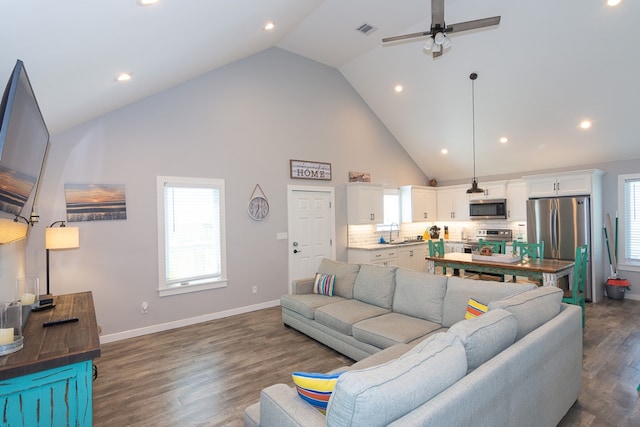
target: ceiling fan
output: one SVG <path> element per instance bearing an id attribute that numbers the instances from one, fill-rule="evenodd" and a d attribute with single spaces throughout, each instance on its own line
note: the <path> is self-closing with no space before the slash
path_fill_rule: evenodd
<path id="1" fill-rule="evenodd" d="M 445 25 L 444 18 L 444 0 L 432 0 L 431 7 L 432 17 L 431 30 L 385 38 L 381 41 L 385 43 L 430 36 L 425 43 L 425 50 L 432 52 L 434 58 L 441 56 L 444 49 L 451 46 L 451 42 L 447 35 L 448 34 L 497 25 L 500 23 L 501 16 L 499 16 L 463 22 L 449 25 Z"/>

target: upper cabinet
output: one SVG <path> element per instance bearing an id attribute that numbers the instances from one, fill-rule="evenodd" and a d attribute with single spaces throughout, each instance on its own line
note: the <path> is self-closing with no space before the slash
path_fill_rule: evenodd
<path id="1" fill-rule="evenodd" d="M 502 181 L 503 182 L 480 183 L 480 187 L 485 191 L 482 193 L 473 193 L 469 195 L 469 200 L 494 199 L 506 199 L 506 182 Z"/>
<path id="2" fill-rule="evenodd" d="M 549 174 L 524 177 L 527 185 L 527 194 L 529 198 L 564 196 L 587 195 L 591 194 L 592 190 L 592 181 L 593 171 L 574 171 L 576 172 Z"/>
<path id="3" fill-rule="evenodd" d="M 434 221 L 437 219 L 437 199 L 436 190 L 430 187 L 418 186 L 402 186 L 400 189 L 401 211 L 401 221 L 404 223 Z"/>
<path id="4" fill-rule="evenodd" d="M 462 185 L 452 186 L 438 188 L 437 193 L 437 221 L 449 221 L 453 220 L 460 221 L 464 221 L 469 220 L 469 198 L 466 192 L 467 186 Z"/>
<path id="5" fill-rule="evenodd" d="M 526 182 L 523 180 L 508 181 L 506 189 L 507 209 L 507 219 L 513 221 L 526 221 L 526 209 L 527 193 Z"/>
<path id="6" fill-rule="evenodd" d="M 381 224 L 384 220 L 384 190 L 382 184 L 362 183 L 347 183 L 347 218 L 348 224 L 356 225 L 359 224 Z"/>

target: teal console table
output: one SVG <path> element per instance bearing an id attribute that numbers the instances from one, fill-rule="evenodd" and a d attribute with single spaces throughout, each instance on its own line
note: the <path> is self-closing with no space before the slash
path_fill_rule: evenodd
<path id="1" fill-rule="evenodd" d="M 93 359 L 100 356 L 100 344 L 94 306 L 91 292 L 54 296 L 55 309 L 31 313 L 23 331 L 24 343 L 23 349 L 17 352 L 0 358 L 0 425 L 17 426 L 35 426 L 42 427 L 73 426 L 80 427 L 92 425 L 92 383 Z M 78 316 L 79 321 L 45 328 L 41 325 L 46 321 Z"/>

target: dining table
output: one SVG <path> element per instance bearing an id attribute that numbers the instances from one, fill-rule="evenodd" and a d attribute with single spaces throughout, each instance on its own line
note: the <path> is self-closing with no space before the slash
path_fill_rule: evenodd
<path id="1" fill-rule="evenodd" d="M 525 258 L 510 259 L 506 256 L 479 256 L 469 253 L 447 253 L 443 256 L 427 256 L 428 272 L 435 275 L 436 267 L 452 268 L 458 276 L 461 270 L 498 275 L 503 277 L 512 276 L 518 276 L 530 278 L 537 281 L 539 285 L 546 286 L 564 287 L 559 285 L 559 280 L 566 276 L 568 280 L 568 284 L 572 284 L 573 276 L 574 261 L 568 260 Z"/>

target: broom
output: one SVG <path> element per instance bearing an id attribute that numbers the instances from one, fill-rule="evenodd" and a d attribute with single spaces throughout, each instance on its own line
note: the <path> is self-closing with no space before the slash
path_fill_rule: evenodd
<path id="1" fill-rule="evenodd" d="M 611 276 L 607 279 L 607 285 L 629 287 L 631 283 L 626 279 L 618 277 L 617 260 L 617 252 L 618 218 L 616 213 L 616 226 L 614 244 L 614 250 L 615 251 L 611 252 L 609 244 L 609 240 L 608 236 L 612 227 L 611 219 L 609 214 L 607 212 L 606 217 L 607 215 L 608 229 L 605 223 L 605 239 L 609 256 L 611 272 Z"/>

